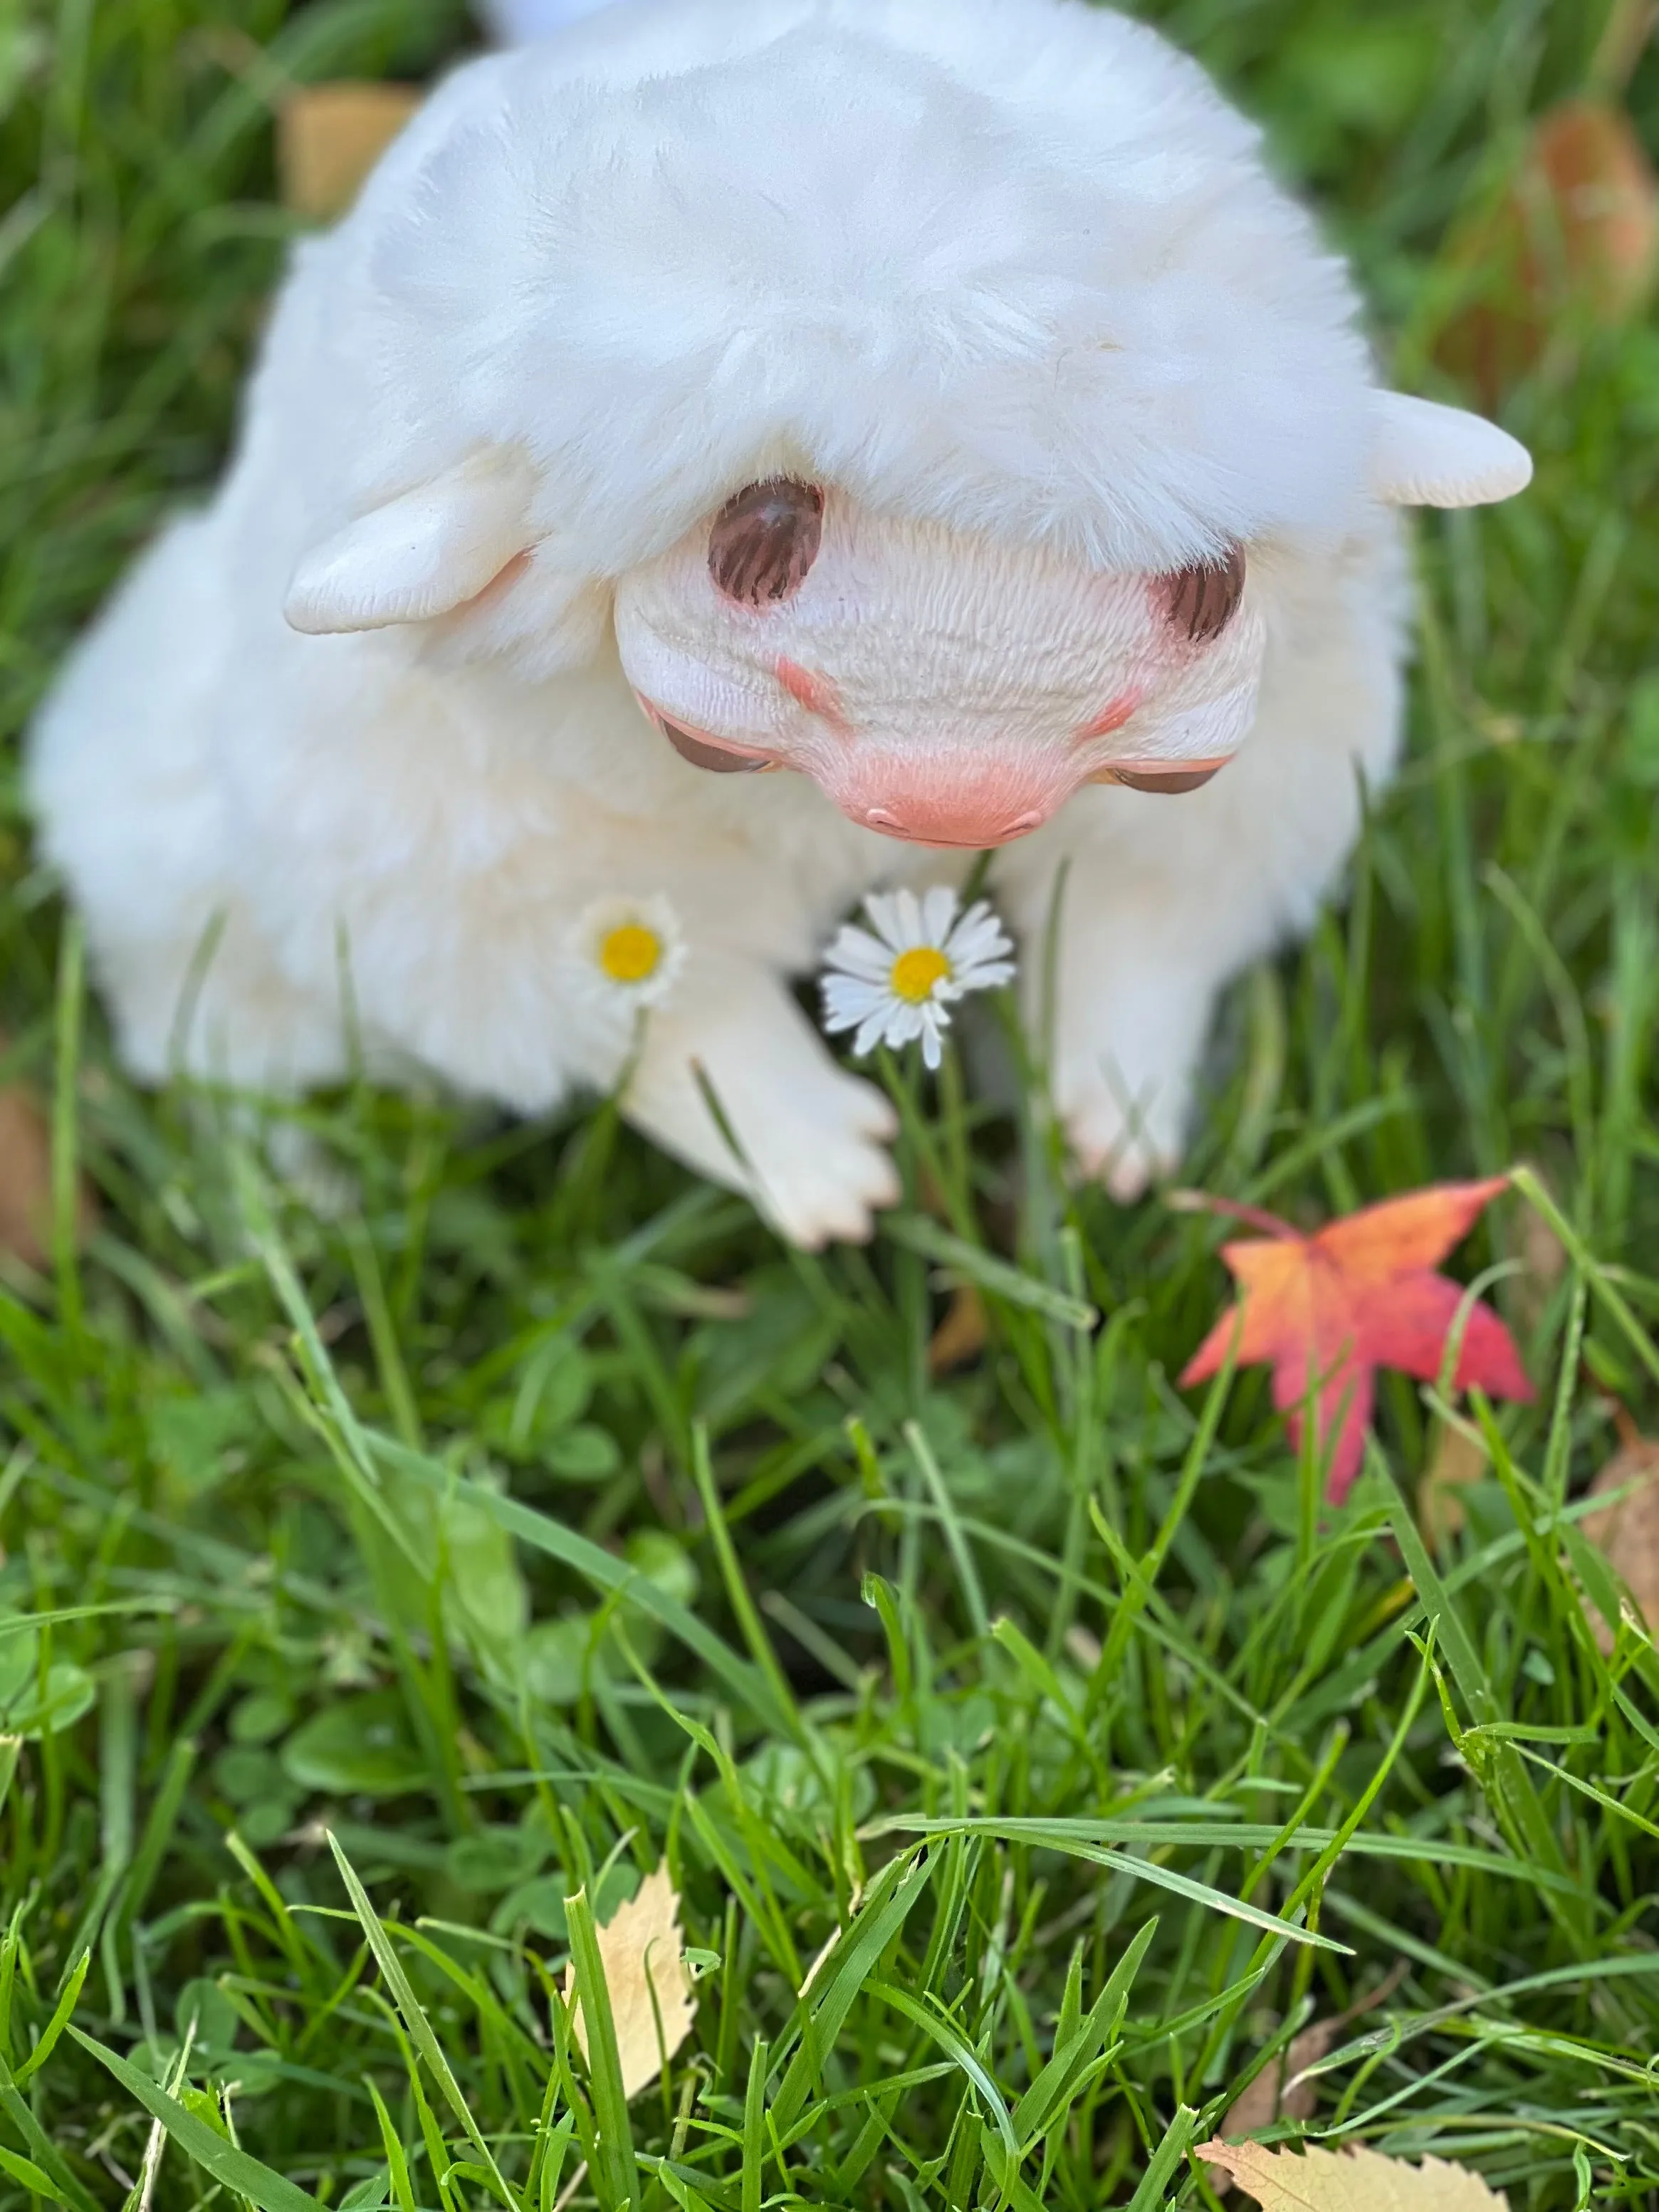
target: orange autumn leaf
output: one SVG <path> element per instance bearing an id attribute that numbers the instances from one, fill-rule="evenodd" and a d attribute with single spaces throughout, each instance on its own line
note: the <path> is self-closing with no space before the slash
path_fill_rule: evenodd
<path id="1" fill-rule="evenodd" d="M 1360 1210 L 1307 1236 L 1267 1215 L 1196 1199 L 1218 1211 L 1238 1213 L 1267 1232 L 1258 1239 L 1224 1245 L 1221 1255 L 1241 1287 L 1241 1300 L 1217 1324 L 1179 1379 L 1186 1388 L 1219 1372 L 1237 1337 L 1239 1364 L 1272 1364 L 1273 1404 L 1289 1417 L 1292 1438 L 1301 1444 L 1303 1407 L 1313 1396 L 1320 1449 L 1329 1454 L 1329 1496 L 1340 1503 L 1358 1471 L 1378 1367 L 1393 1368 L 1426 1382 L 1438 1377 L 1464 1296 L 1463 1288 L 1434 1270 L 1509 1179 L 1501 1176 L 1478 1182 L 1436 1186 Z M 1507 1328 L 1489 1308 L 1476 1301 L 1467 1312 L 1453 1381 L 1455 1388 L 1479 1386 L 1493 1396 L 1527 1401 L 1534 1395 Z"/>

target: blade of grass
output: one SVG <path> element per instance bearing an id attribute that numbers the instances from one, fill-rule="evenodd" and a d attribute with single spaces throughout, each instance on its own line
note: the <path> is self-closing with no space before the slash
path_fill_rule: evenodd
<path id="1" fill-rule="evenodd" d="M 640 2203 L 640 2180 L 610 1994 L 591 1903 L 584 1888 L 565 1900 L 575 1997 L 586 2033 L 587 2066 L 597 2131 L 592 2165 L 603 2202 L 636 2212 Z"/>
<path id="2" fill-rule="evenodd" d="M 493 2154 L 472 2116 L 472 2112 L 384 1926 L 356 1872 L 332 1832 L 326 1838 L 352 1906 L 412 2042 L 504 2200 L 511 2203 Z"/>
<path id="3" fill-rule="evenodd" d="M 236 2147 L 137 2069 L 78 2028 L 70 2028 L 70 2036 L 104 2066 L 193 2160 L 222 2185 L 242 2196 L 262 2212 L 322 2212 L 321 2202 Z"/>

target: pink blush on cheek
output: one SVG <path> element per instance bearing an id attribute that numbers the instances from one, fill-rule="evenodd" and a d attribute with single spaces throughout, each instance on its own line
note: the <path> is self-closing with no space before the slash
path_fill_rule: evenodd
<path id="1" fill-rule="evenodd" d="M 1123 727 L 1142 703 L 1139 693 L 1127 692 L 1115 698 L 1091 721 L 1081 727 L 1076 733 L 1074 742 L 1083 744 L 1109 736 Z"/>
<path id="2" fill-rule="evenodd" d="M 851 727 L 842 707 L 838 689 L 830 678 L 814 672 L 786 657 L 780 657 L 775 665 L 776 678 L 786 692 L 810 714 L 824 722 L 840 735 L 851 736 Z"/>

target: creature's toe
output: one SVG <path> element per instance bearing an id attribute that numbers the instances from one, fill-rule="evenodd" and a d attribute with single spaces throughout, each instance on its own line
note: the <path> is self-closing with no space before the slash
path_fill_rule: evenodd
<path id="1" fill-rule="evenodd" d="M 897 1113 L 888 1096 L 874 1085 L 856 1079 L 848 1079 L 854 1106 L 853 1124 L 861 1134 L 878 1144 L 890 1144 L 897 1135 L 899 1125 Z"/>
<path id="2" fill-rule="evenodd" d="M 844 1135 L 838 1139 L 827 1139 L 810 1153 L 804 1150 L 791 1161 L 770 1163 L 759 1202 L 781 1234 L 806 1249 L 818 1249 L 833 1242 L 863 1243 L 872 1234 L 875 1212 L 897 1202 L 902 1192 L 896 1171 L 886 1152 L 855 1136 Z"/>
<path id="3" fill-rule="evenodd" d="M 630 1118 L 690 1165 L 747 1195 L 781 1237 L 806 1249 L 869 1238 L 876 1210 L 896 1203 L 901 1186 L 885 1146 L 896 1133 L 896 1117 L 886 1097 L 871 1084 L 837 1067 L 813 1039 L 787 1031 L 775 1043 L 763 1031 L 742 1054 L 728 1049 L 711 1085 L 722 1112 L 717 1125 L 703 1092 L 684 1079 L 683 1068 L 707 1064 L 670 1055 L 653 1067 L 647 1048 L 629 1098 Z"/>
<path id="4" fill-rule="evenodd" d="M 1102 1177 L 1110 1195 L 1120 1204 L 1128 1205 L 1139 1200 L 1153 1182 L 1174 1170 L 1178 1156 L 1171 1152 L 1153 1154 L 1133 1142 L 1092 1171 Z"/>
<path id="5" fill-rule="evenodd" d="M 837 1072 L 811 1113 L 774 1127 L 764 1151 L 753 1158 L 760 1184 L 758 1201 L 780 1233 L 808 1249 L 817 1249 L 831 1242 L 866 1242 L 872 1234 L 875 1212 L 898 1202 L 902 1186 L 885 1144 L 896 1133 L 896 1117 L 885 1095 L 861 1079 Z"/>
<path id="6" fill-rule="evenodd" d="M 1075 1164 L 1085 1178 L 1103 1182 L 1113 1198 L 1124 1205 L 1138 1200 L 1153 1183 L 1174 1171 L 1182 1157 L 1185 1116 L 1183 1099 L 1172 1096 L 1154 1097 L 1136 1109 L 1101 1083 L 1073 1095 L 1062 1107 Z"/>

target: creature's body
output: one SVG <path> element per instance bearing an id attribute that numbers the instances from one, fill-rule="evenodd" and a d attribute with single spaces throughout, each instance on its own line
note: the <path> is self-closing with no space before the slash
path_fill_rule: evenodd
<path id="1" fill-rule="evenodd" d="M 465 66 L 433 97 L 337 231 L 301 249 L 251 392 L 242 448 L 214 504 L 154 547 L 82 648 L 37 730 L 31 773 L 46 844 L 82 910 L 131 1066 L 160 1079 L 173 1059 L 251 1088 L 292 1090 L 341 1076 L 351 1027 L 381 1066 L 414 1065 L 529 1114 L 619 1077 L 629 1045 L 570 969 L 573 921 L 597 896 L 665 893 L 684 922 L 689 957 L 672 998 L 651 1018 L 624 1103 L 641 1127 L 708 1174 L 748 1186 L 791 1236 L 859 1236 L 893 1193 L 885 1102 L 834 1063 L 788 993 L 850 902 L 878 884 L 951 880 L 994 843 L 994 894 L 1035 956 L 1064 860 L 1054 1091 L 1082 1163 L 1128 1193 L 1176 1153 L 1211 1003 L 1225 977 L 1310 918 L 1397 750 L 1407 586 L 1395 504 L 1498 497 L 1526 480 L 1525 455 L 1489 425 L 1375 392 L 1346 276 L 1261 171 L 1254 137 L 1188 63 L 1143 28 L 1065 0 L 623 0 L 556 40 Z M 706 1103 L 707 1078 L 748 1159 L 740 1169 Z"/>

